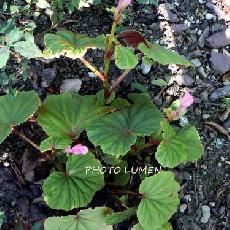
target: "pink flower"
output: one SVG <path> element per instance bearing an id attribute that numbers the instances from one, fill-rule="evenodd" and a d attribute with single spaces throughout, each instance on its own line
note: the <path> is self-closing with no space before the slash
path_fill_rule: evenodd
<path id="1" fill-rule="evenodd" d="M 191 106 L 194 102 L 194 99 L 192 95 L 186 90 L 185 91 L 185 92 L 183 96 L 180 100 L 180 105 L 177 109 L 177 110 L 172 113 L 170 121 L 171 120 L 175 120 L 179 119 L 181 115 L 182 115 L 187 111 L 187 107 Z"/>
<path id="2" fill-rule="evenodd" d="M 194 103 L 194 99 L 192 95 L 186 90 L 185 91 L 184 95 L 180 100 L 180 105 L 181 107 L 185 107 L 186 108 L 190 106 Z"/>
<path id="3" fill-rule="evenodd" d="M 117 7 L 118 11 L 120 11 L 127 7 L 127 6 L 131 4 L 132 0 L 119 0 L 118 2 L 118 6 Z"/>
<path id="4" fill-rule="evenodd" d="M 84 155 L 88 152 L 88 148 L 85 146 L 81 144 L 78 144 L 72 147 L 67 148 L 64 150 L 68 153 L 76 154 L 80 154 Z"/>

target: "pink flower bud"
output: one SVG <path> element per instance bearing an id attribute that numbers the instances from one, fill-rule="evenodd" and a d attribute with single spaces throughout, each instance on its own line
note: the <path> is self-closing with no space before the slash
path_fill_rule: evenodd
<path id="1" fill-rule="evenodd" d="M 88 148 L 85 146 L 81 144 L 78 144 L 72 147 L 67 148 L 64 150 L 68 153 L 76 154 L 80 154 L 84 155 L 88 152 Z"/>
<path id="2" fill-rule="evenodd" d="M 117 9 L 120 11 L 121 10 L 125 8 L 129 5 L 131 4 L 132 0 L 119 0 L 118 3 Z"/>
<path id="3" fill-rule="evenodd" d="M 180 106 L 186 108 L 190 106 L 194 103 L 194 99 L 192 95 L 186 90 L 185 89 L 185 93 L 184 95 L 180 100 Z"/>

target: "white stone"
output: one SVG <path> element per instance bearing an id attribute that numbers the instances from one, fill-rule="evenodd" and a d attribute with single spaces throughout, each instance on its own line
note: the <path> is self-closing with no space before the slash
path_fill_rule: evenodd
<path id="1" fill-rule="evenodd" d="M 201 207 L 202 211 L 202 215 L 201 220 L 202 223 L 207 223 L 211 215 L 210 211 L 210 207 L 206 205 L 205 205 Z"/>
<path id="2" fill-rule="evenodd" d="M 61 92 L 66 92 L 71 91 L 78 92 L 80 90 L 82 83 L 83 82 L 79 79 L 67 79 L 63 81 L 60 88 L 61 90 Z"/>
<path id="3" fill-rule="evenodd" d="M 187 204 L 181 204 L 180 207 L 180 212 L 183 213 L 184 213 L 187 208 Z"/>
<path id="4" fill-rule="evenodd" d="M 207 13 L 205 17 L 208 21 L 209 20 L 213 18 L 215 16 L 213 14 Z"/>
<path id="5" fill-rule="evenodd" d="M 151 68 L 152 65 L 147 64 L 143 63 L 141 65 L 141 69 L 143 74 L 148 74 L 150 72 Z"/>
<path id="6" fill-rule="evenodd" d="M 191 62 L 197 67 L 201 66 L 201 61 L 200 63 L 199 59 L 195 58 L 197 59 L 192 59 Z"/>

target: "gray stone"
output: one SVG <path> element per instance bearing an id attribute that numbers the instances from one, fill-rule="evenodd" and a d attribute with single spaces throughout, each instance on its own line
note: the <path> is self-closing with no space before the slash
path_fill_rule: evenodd
<path id="1" fill-rule="evenodd" d="M 205 121 L 207 119 L 210 118 L 210 114 L 203 114 L 202 117 Z"/>
<path id="2" fill-rule="evenodd" d="M 199 59 L 195 58 L 197 59 L 192 59 L 191 62 L 197 67 L 201 66 L 201 61 L 200 63 Z"/>
<path id="3" fill-rule="evenodd" d="M 209 60 L 211 63 L 214 69 L 217 73 L 223 74 L 228 71 L 230 70 L 230 55 L 216 52 L 214 51 L 212 51 L 211 54 L 211 56 Z"/>
<path id="4" fill-rule="evenodd" d="M 213 10 L 218 17 L 219 20 L 224 19 L 222 20 L 229 21 L 230 21 L 230 15 L 225 13 L 220 7 L 210 2 L 209 1 L 206 5 L 208 8 Z M 230 0 L 226 0 L 228 1 Z"/>
<path id="5" fill-rule="evenodd" d="M 227 97 L 230 96 L 230 85 L 227 85 L 221 88 L 219 88 L 213 91 L 210 97 L 211 100 L 214 101 L 219 99 L 223 97 Z"/>
<path id="6" fill-rule="evenodd" d="M 203 48 L 205 45 L 205 39 L 208 37 L 210 28 L 208 27 L 206 27 L 200 36 L 198 40 L 198 43 L 201 48 Z"/>
<path id="7" fill-rule="evenodd" d="M 201 207 L 202 211 L 202 216 L 200 221 L 203 223 L 207 223 L 211 215 L 210 211 L 210 207 L 206 205 L 204 205 Z"/>
<path id="8" fill-rule="evenodd" d="M 190 27 L 186 24 L 173 24 L 172 23 L 171 28 L 174 33 L 179 33 L 188 29 Z"/>
<path id="9" fill-rule="evenodd" d="M 42 81 L 41 83 L 42 87 L 49 87 L 52 83 L 54 80 L 56 76 L 56 69 L 52 68 L 45 68 L 44 70 L 43 68 L 41 75 L 42 73 Z"/>
<path id="10" fill-rule="evenodd" d="M 180 212 L 183 213 L 184 213 L 187 208 L 187 204 L 181 204 L 180 207 Z"/>
<path id="11" fill-rule="evenodd" d="M 206 39 L 207 45 L 208 46 L 213 48 L 217 48 L 224 47 L 228 45 L 230 45 L 230 28 L 226 29 L 220 32 L 215 33 L 208 38 Z"/>
<path id="12" fill-rule="evenodd" d="M 71 91 L 78 92 L 80 90 L 82 83 L 83 82 L 79 79 L 67 79 L 63 81 L 61 85 L 61 92 L 66 92 Z"/>

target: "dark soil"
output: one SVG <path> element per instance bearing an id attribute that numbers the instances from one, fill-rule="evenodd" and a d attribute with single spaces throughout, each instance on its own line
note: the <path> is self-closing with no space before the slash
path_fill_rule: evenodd
<path id="1" fill-rule="evenodd" d="M 196 98 L 196 102 L 186 115 L 190 123 L 195 124 L 200 132 L 205 149 L 205 155 L 196 164 L 190 163 L 178 167 L 174 169 L 177 178 L 181 185 L 180 197 L 181 205 L 177 213 L 173 216 L 172 221 L 174 228 L 180 230 L 226 230 L 230 229 L 230 144 L 226 136 L 219 130 L 214 127 L 206 125 L 206 120 L 222 125 L 225 129 L 229 129 L 229 116 L 224 120 L 220 118 L 227 109 L 221 100 L 221 96 L 213 102 L 210 98 L 214 91 L 229 83 L 222 77 L 230 73 L 221 74 L 209 60 L 213 48 L 207 45 L 205 39 L 214 33 L 230 26 L 230 22 L 219 18 L 214 12 L 207 7 L 205 1 L 185 1 L 181 0 L 175 1 L 162 1 L 158 3 L 171 3 L 169 12 L 170 18 L 166 18 L 160 14 L 156 14 L 157 10 L 154 6 L 134 4 L 132 8 L 128 9 L 126 18 L 123 23 L 125 27 L 131 29 L 135 28 L 144 34 L 148 39 L 170 47 L 192 60 L 197 59 L 203 64 L 194 68 L 182 70 L 176 67 L 155 66 L 147 75 L 143 74 L 140 66 L 129 74 L 119 89 L 121 95 L 125 95 L 132 90 L 130 84 L 136 81 L 145 85 L 149 90 L 152 97 L 160 108 L 171 103 L 185 87 L 189 88 Z M 28 230 L 36 222 L 41 221 L 48 217 L 56 213 L 49 209 L 42 200 L 42 191 L 41 187 L 44 179 L 48 176 L 51 166 L 43 161 L 40 153 L 13 133 L 0 146 L 0 180 L 2 185 L 0 189 L 0 209 L 5 211 L 5 218 L 3 229 L 14 229 L 22 223 Z M 22 90 L 35 89 L 43 99 L 49 94 L 58 93 L 63 79 L 81 79 L 83 83 L 80 93 L 85 94 L 96 93 L 101 87 L 101 82 L 94 78 L 89 77 L 89 71 L 77 60 L 71 60 L 65 57 L 49 62 L 42 60 L 32 60 L 28 72 L 30 78 L 26 82 L 16 81 L 13 85 Z M 56 29 L 65 28 L 75 32 L 91 35 L 97 35 L 101 33 L 109 33 L 112 20 L 110 16 L 103 8 L 91 7 L 67 17 Z M 122 209 L 111 194 L 110 196 L 106 187 L 102 192 L 98 192 L 91 205 L 96 206 L 108 205 L 118 211 Z M 43 32 L 49 30 L 51 23 L 48 16 L 43 12 L 36 21 L 38 27 L 35 31 L 35 38 L 38 45 L 43 49 Z M 46 137 L 39 127 L 28 122 L 17 128 L 38 144 Z M 167 80 L 178 75 L 186 78 L 186 83 L 175 81 L 163 90 L 151 84 L 152 80 L 160 78 Z M 96 51 L 87 52 L 86 58 L 97 66 L 102 68 L 102 61 L 103 53 Z M 55 77 L 50 80 L 48 87 L 43 87 L 42 82 L 44 78 L 44 70 L 49 68 L 56 72 Z M 137 221 L 133 218 L 115 227 L 115 229 L 124 230 L 129 229 Z M 202 218 L 204 214 L 202 211 L 204 206 L 208 206 L 211 210 L 207 223 L 203 223 Z M 187 29 L 176 32 L 171 31 L 172 26 L 191 23 Z M 111 67 L 111 75 L 119 77 L 119 70 Z M 221 52 L 230 52 L 229 46 L 217 48 Z M 27 166 L 32 175 L 26 175 L 22 170 Z M 201 34 L 208 30 L 206 38 L 201 38 Z M 206 14 L 212 14 L 213 18 L 208 20 Z M 217 4 L 219 6 L 221 1 L 216 0 Z M 1 92 L 5 91 L 4 87 Z"/>

